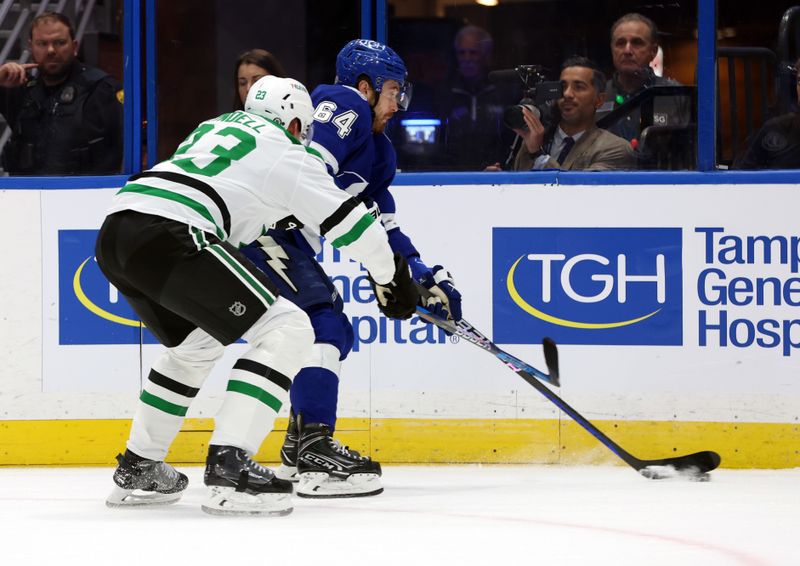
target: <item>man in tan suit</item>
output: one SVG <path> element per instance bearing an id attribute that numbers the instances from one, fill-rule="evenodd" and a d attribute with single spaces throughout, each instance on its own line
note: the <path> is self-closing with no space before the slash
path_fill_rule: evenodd
<path id="1" fill-rule="evenodd" d="M 560 115 L 560 123 L 547 131 L 538 117 L 527 108 L 522 110 L 527 130 L 514 129 L 524 142 L 514 161 L 514 170 L 519 171 L 550 169 L 573 170 L 618 170 L 635 168 L 635 160 L 629 142 L 605 130 L 595 127 L 595 113 L 604 102 L 605 77 L 593 62 L 584 57 L 574 57 L 565 61 L 562 67 L 560 80 L 564 93 L 557 103 Z"/>

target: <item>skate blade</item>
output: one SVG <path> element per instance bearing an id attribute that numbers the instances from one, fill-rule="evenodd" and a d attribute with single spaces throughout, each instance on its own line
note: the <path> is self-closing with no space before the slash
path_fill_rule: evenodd
<path id="1" fill-rule="evenodd" d="M 124 489 L 116 485 L 106 500 L 106 505 L 111 508 L 152 506 L 173 504 L 181 498 L 183 491 L 167 494 L 149 491 Z"/>
<path id="2" fill-rule="evenodd" d="M 378 495 L 384 491 L 378 474 L 353 474 L 345 479 L 334 478 L 323 472 L 306 472 L 301 474 L 296 493 L 299 497 L 308 498 L 343 498 L 364 497 Z"/>
<path id="3" fill-rule="evenodd" d="M 249 494 L 242 492 L 238 492 L 233 488 L 229 487 L 211 486 L 209 490 L 209 495 L 201 506 L 202 511 L 209 514 L 219 516 L 282 516 L 287 515 L 293 511 L 293 507 L 290 494 L 284 493 Z"/>
<path id="4" fill-rule="evenodd" d="M 296 466 L 289 466 L 282 464 L 275 470 L 275 475 L 280 479 L 292 482 L 299 482 L 299 478 Z"/>

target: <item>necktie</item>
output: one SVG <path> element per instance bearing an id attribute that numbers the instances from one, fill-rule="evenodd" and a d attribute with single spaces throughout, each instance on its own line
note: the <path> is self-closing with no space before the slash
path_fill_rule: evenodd
<path id="1" fill-rule="evenodd" d="M 567 156 L 574 145 L 576 140 L 569 136 L 564 139 L 562 148 L 557 159 L 558 163 L 563 165 L 564 162 Z"/>

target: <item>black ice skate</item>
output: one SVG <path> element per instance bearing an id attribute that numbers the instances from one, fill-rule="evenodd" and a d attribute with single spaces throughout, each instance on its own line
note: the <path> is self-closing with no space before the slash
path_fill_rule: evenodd
<path id="1" fill-rule="evenodd" d="M 251 459 L 243 449 L 231 446 L 218 446 L 210 445 L 207 459 L 204 480 L 209 489 L 208 499 L 202 504 L 202 510 L 210 514 L 221 515 L 287 515 L 293 510 L 291 499 L 292 484 L 276 477 L 271 470 L 260 465 Z"/>
<path id="2" fill-rule="evenodd" d="M 281 464 L 275 472 L 276 476 L 284 480 L 295 482 L 299 480 L 297 473 L 297 451 L 299 439 L 296 416 L 293 410 L 291 410 L 287 429 L 284 441 L 280 453 Z"/>
<path id="3" fill-rule="evenodd" d="M 297 471 L 297 456 L 299 440 L 299 435 L 296 415 L 291 409 L 285 438 L 280 453 L 281 464 L 275 472 L 276 476 L 282 479 L 293 482 L 299 482 L 299 477 Z M 351 455 L 356 458 L 361 457 L 358 451 L 348 449 Z"/>
<path id="4" fill-rule="evenodd" d="M 300 432 L 298 451 L 297 470 L 300 479 L 296 494 L 301 497 L 319 498 L 355 497 L 377 495 L 383 491 L 380 480 L 381 472 L 380 464 L 349 449 L 333 439 L 329 428 L 326 424 L 316 423 L 304 424 L 299 417 L 298 427 Z"/>
<path id="5" fill-rule="evenodd" d="M 179 500 L 188 483 L 187 476 L 179 472 L 173 467 L 165 462 L 146 459 L 126 450 L 125 454 L 117 455 L 118 466 L 114 473 L 113 478 L 116 485 L 106 501 L 107 506 L 112 507 L 171 504 Z"/>

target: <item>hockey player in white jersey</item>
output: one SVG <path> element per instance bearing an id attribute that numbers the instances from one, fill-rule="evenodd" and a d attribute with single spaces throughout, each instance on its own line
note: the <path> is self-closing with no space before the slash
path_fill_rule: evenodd
<path id="1" fill-rule="evenodd" d="M 199 124 L 169 160 L 131 178 L 115 197 L 98 236 L 95 256 L 103 272 L 128 300 L 145 325 L 167 349 L 155 362 L 141 393 L 125 453 L 119 455 L 114 478 L 116 487 L 106 502 L 111 506 L 140 505 L 175 502 L 187 485 L 187 477 L 163 461 L 191 403 L 226 346 L 242 337 L 251 347 L 234 365 L 209 445 L 204 481 L 210 490 L 202 510 L 214 514 L 285 514 L 291 511 L 291 485 L 252 460 L 287 396 L 293 378 L 310 356 L 314 335 L 308 316 L 278 293 L 275 285 L 238 250 L 239 246 L 253 241 L 277 221 L 290 215 L 367 267 L 382 311 L 390 317 L 410 318 L 419 299 L 404 258 L 392 253 L 385 231 L 363 205 L 336 187 L 320 157 L 305 145 L 311 137 L 313 108 L 305 87 L 297 81 L 270 76 L 260 80 L 250 91 L 245 108 Z"/>

